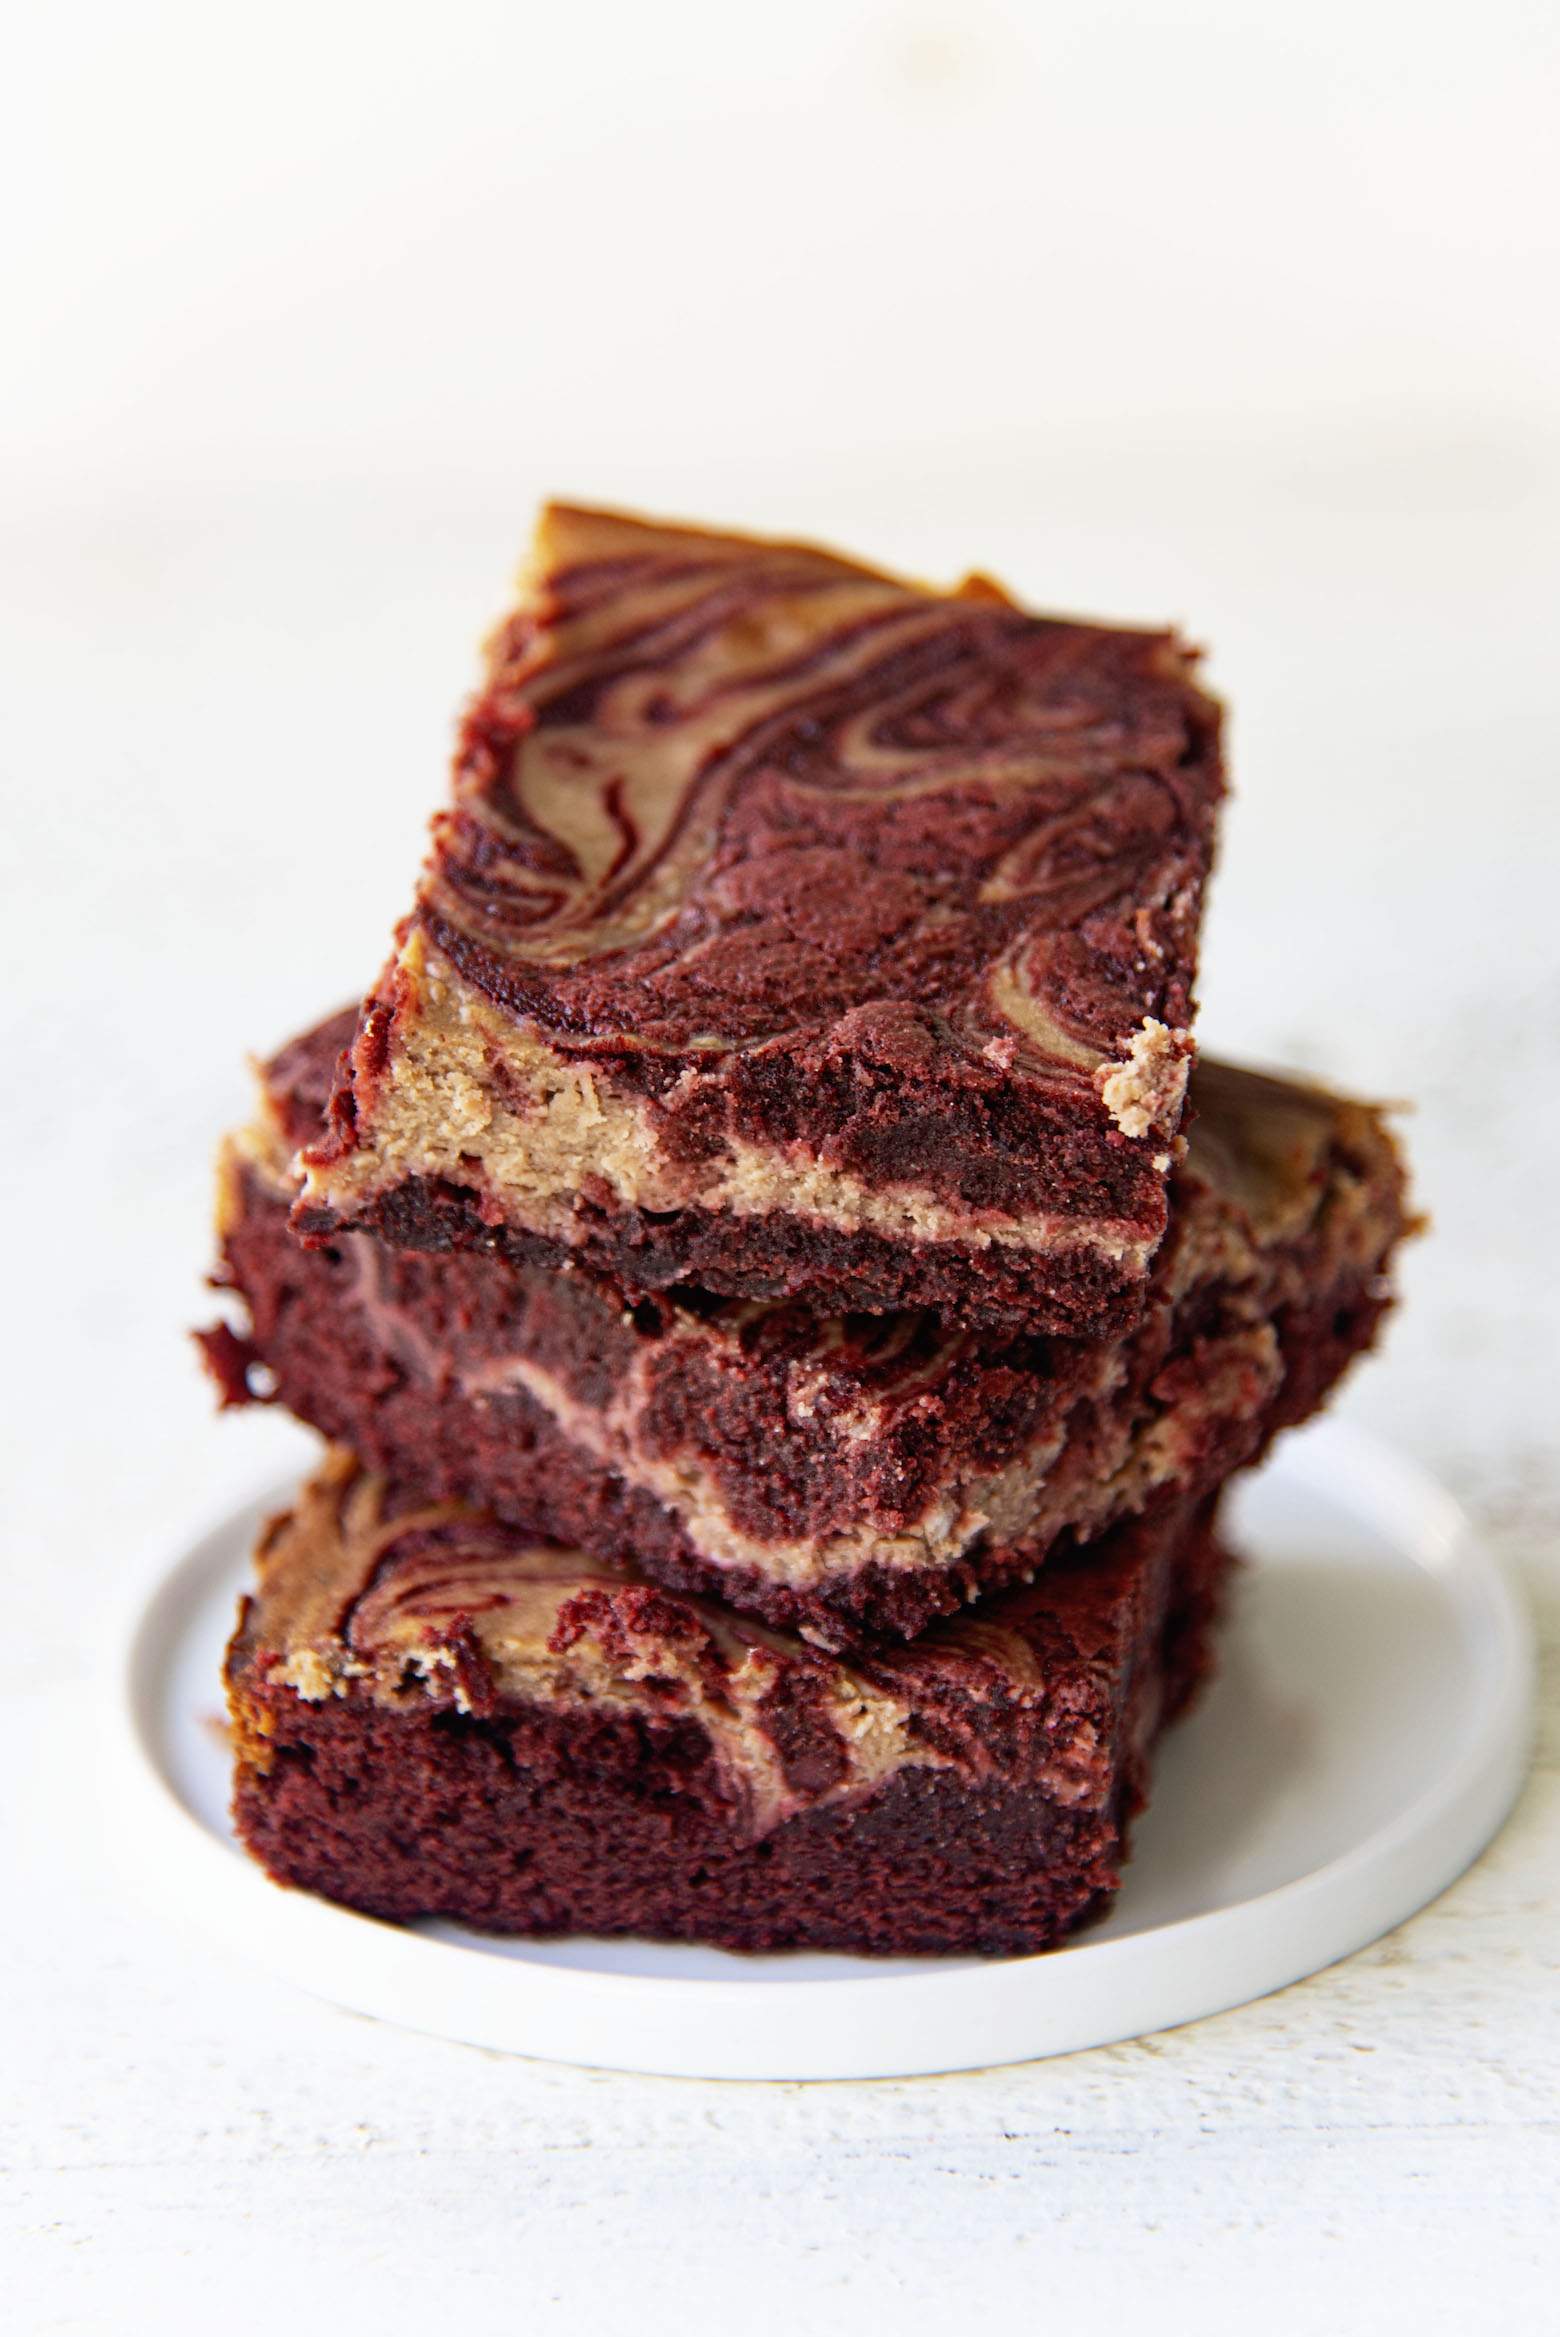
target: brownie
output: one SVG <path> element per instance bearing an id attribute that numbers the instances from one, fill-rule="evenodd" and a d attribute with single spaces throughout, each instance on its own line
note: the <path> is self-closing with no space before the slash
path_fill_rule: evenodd
<path id="1" fill-rule="evenodd" d="M 813 549 L 554 507 L 544 515 L 522 606 L 496 634 L 415 905 L 360 1020 L 324 1135 L 309 1150 L 296 1224 L 312 1240 L 357 1227 L 411 1250 L 482 1249 L 521 1263 L 576 1259 L 641 1291 L 689 1283 L 726 1296 L 800 1299 L 818 1314 L 934 1307 L 968 1324 L 1017 1332 L 1108 1335 L 1135 1319 L 1160 1236 L 1189 1059 L 1197 933 L 1222 784 L 1218 712 L 1175 635 L 1030 615 L 984 579 L 936 594 Z"/>
<path id="2" fill-rule="evenodd" d="M 220 1276 L 244 1301 L 243 1327 L 206 1333 L 208 1355 L 230 1402 L 268 1394 L 387 1474 L 412 1499 L 471 1502 L 540 1535 L 632 1561 L 669 1588 L 708 1592 L 829 1647 L 884 1633 L 909 1638 L 974 1595 L 1025 1576 L 1064 1531 L 1093 1534 L 1165 1490 L 1208 1487 L 1313 1408 L 1373 1331 L 1389 1297 L 1383 1269 L 1405 1222 L 1401 1170 L 1380 1114 L 1314 1089 L 1204 1061 L 1193 1074 L 1194 1121 L 1141 1322 L 1117 1339 L 1004 1338 L 950 1326 L 929 1310 L 816 1319 L 794 1303 L 729 1300 L 688 1289 L 638 1299 L 580 1268 L 566 1273 L 481 1253 L 401 1253 L 358 1231 L 309 1251 L 288 1232 L 294 1153 L 318 1127 L 350 1013 L 297 1040 L 262 1072 L 262 1115 L 225 1155 Z"/>
<path id="3" fill-rule="evenodd" d="M 1205 1503 L 1164 1505 L 915 1643 L 841 1661 L 707 1601 L 667 1594 L 632 1567 L 532 1542 L 494 1517 L 448 1505 L 387 1510 L 385 1483 L 340 1450 L 259 1543 L 257 1597 L 245 1601 L 226 1668 L 237 1755 L 235 1815 L 243 1840 L 275 1877 L 386 1919 L 441 1917 L 502 1934 L 632 1934 L 754 1950 L 808 1947 L 876 1954 L 1012 1954 L 1044 1949 L 1109 1900 L 1147 1782 L 1152 1740 L 1207 1669 L 1209 1627 L 1227 1566 Z"/>

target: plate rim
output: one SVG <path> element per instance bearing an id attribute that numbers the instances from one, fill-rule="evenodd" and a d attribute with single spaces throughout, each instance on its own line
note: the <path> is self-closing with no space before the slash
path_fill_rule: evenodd
<path id="1" fill-rule="evenodd" d="M 1384 1934 L 1448 1888 L 1498 1832 L 1526 1778 L 1532 1725 L 1533 1637 L 1525 1602 L 1450 1493 L 1408 1456 L 1348 1422 L 1322 1419 L 1284 1437 L 1263 1469 L 1331 1499 L 1383 1531 L 1398 1549 L 1449 1590 L 1466 1641 L 1475 1609 L 1490 1641 L 1462 1747 L 1420 1792 L 1337 1857 L 1253 1897 L 1112 1939 L 1084 1938 L 1038 1955 L 813 1979 L 726 1979 L 612 1972 L 477 1951 L 277 1885 L 187 1803 L 160 1746 L 153 1691 L 178 1645 L 178 1601 L 191 1579 L 209 1578 L 242 1522 L 288 1495 L 274 1481 L 182 1537 L 131 1594 L 115 1642 L 117 1680 L 104 1702 L 124 1845 L 135 1844 L 136 1876 L 243 1957 L 322 1998 L 414 2030 L 527 2057 L 643 2074 L 746 2081 L 893 2078 L 999 2065 L 1120 2042 L 1236 2007 L 1325 1968 Z"/>

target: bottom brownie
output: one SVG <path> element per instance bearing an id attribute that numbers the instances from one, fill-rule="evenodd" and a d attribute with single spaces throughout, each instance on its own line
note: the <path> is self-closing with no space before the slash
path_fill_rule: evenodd
<path id="1" fill-rule="evenodd" d="M 1211 1502 L 1167 1504 L 905 1645 L 834 1658 L 714 1603 L 653 1588 L 627 1567 L 544 1546 L 492 1518 L 448 1505 L 385 1515 L 385 1484 L 340 1450 L 260 1541 L 258 1595 L 245 1603 L 226 1667 L 237 1752 L 235 1815 L 243 1840 L 276 1878 L 392 1920 L 438 1915 L 495 1932 L 633 1934 L 756 1950 L 806 1946 L 873 1954 L 1023 1953 L 1047 1947 L 1105 1904 L 1117 1885 L 1130 1817 L 1143 1805 L 1153 1739 L 1201 1681 L 1228 1561 L 1213 1532 Z"/>

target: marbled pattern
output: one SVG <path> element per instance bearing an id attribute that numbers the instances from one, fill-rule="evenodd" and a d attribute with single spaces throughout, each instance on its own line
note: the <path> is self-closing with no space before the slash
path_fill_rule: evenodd
<path id="1" fill-rule="evenodd" d="M 1006 1035 L 1037 1060 L 1088 1066 L 1122 1046 L 1146 1015 L 1178 1027 L 1189 1019 L 1198 906 L 1219 779 L 1216 708 L 1192 683 L 1190 655 L 1171 636 L 1030 617 L 988 586 L 940 598 L 815 551 L 556 509 L 544 514 L 532 598 L 492 642 L 488 682 L 467 719 L 457 760 L 455 808 L 436 823 L 436 850 L 418 910 L 442 952 L 483 995 L 578 1041 L 666 1050 L 755 1043 L 886 995 L 936 1008 L 979 1044 Z"/>

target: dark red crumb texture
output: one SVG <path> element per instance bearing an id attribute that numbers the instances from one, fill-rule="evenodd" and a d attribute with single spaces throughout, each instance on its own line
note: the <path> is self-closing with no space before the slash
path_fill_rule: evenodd
<path id="1" fill-rule="evenodd" d="M 1018 1579 L 1043 1556 L 1050 1536 L 976 1541 L 954 1564 L 861 1563 L 804 1588 L 700 1553 L 676 1512 L 575 1442 L 524 1385 L 482 1385 L 483 1367 L 523 1353 L 540 1358 L 575 1402 L 599 1407 L 638 1360 L 658 1357 L 654 1416 L 669 1461 L 693 1453 L 718 1484 L 731 1523 L 760 1542 L 825 1535 L 863 1517 L 885 1538 L 909 1529 L 958 1462 L 1003 1467 L 1039 1424 L 1065 1425 L 1075 1465 L 1086 1469 L 1116 1413 L 1149 1423 L 1174 1413 L 1189 1490 L 1209 1490 L 1319 1405 L 1353 1357 L 1369 1345 L 1388 1300 L 1380 1259 L 1403 1226 L 1400 1185 L 1382 1182 L 1377 1246 L 1343 1262 L 1324 1260 L 1315 1226 L 1289 1243 L 1286 1297 L 1273 1313 L 1283 1379 L 1266 1400 L 1207 1399 L 1208 1357 L 1250 1317 L 1250 1293 L 1215 1283 L 1170 1305 L 1157 1290 L 1175 1262 L 1167 1245 L 1142 1326 L 1121 1345 L 1118 1382 L 1105 1397 L 1089 1394 L 1097 1359 L 1093 1344 L 1044 1338 L 977 1345 L 847 1456 L 787 1415 L 786 1370 L 797 1343 L 814 1335 L 810 1320 L 782 1309 L 745 1334 L 740 1368 L 701 1360 L 665 1337 L 666 1301 L 640 1302 L 580 1271 L 562 1276 L 465 1253 L 433 1257 L 381 1247 L 359 1233 L 309 1251 L 288 1230 L 286 1200 L 247 1178 L 225 1233 L 222 1279 L 242 1294 L 251 1320 L 246 1338 L 221 1325 L 201 1341 L 225 1404 L 276 1398 L 329 1439 L 349 1445 L 412 1498 L 469 1502 L 551 1540 L 634 1561 L 674 1590 L 715 1594 L 777 1626 L 845 1647 L 879 1635 L 911 1640 L 937 1616 Z M 267 1072 L 267 1090 L 295 1144 L 317 1127 L 335 1058 L 352 1033 L 349 1012 L 284 1050 Z M 933 1316 L 916 1323 L 910 1359 L 937 1348 L 939 1325 Z M 1343 1153 L 1331 1169 L 1380 1179 L 1381 1168 Z"/>
<path id="2" fill-rule="evenodd" d="M 254 1372 L 274 1368 L 287 1407 L 328 1438 L 349 1443 L 411 1498 L 473 1502 L 553 1540 L 636 1561 L 671 1589 L 719 1596 L 783 1629 L 804 1629 L 825 1644 L 850 1647 L 878 1635 L 911 1641 L 936 1618 L 1018 1579 L 1044 1556 L 1044 1546 L 976 1540 L 956 1563 L 913 1566 L 865 1562 L 808 1590 L 747 1567 L 712 1563 L 694 1546 L 676 1512 L 571 1441 L 545 1407 L 519 1386 L 476 1400 L 450 1377 L 413 1375 L 368 1333 L 350 1305 L 354 1261 L 333 1252 L 301 1252 L 279 1212 L 260 1201 L 229 1236 L 229 1253 L 255 1315 L 255 1337 L 241 1342 L 223 1330 L 204 1335 L 209 1365 L 228 1402 L 255 1401 Z M 1281 1429 L 1308 1417 L 1371 1336 L 1388 1300 L 1375 1277 L 1284 1310 L 1276 1323 L 1287 1374 L 1272 1403 L 1260 1411 L 1204 1416 L 1193 1483 L 1204 1490 L 1257 1458 Z M 408 1311 L 432 1327 L 446 1308 L 477 1322 L 504 1295 L 485 1260 L 375 1260 L 386 1281 L 415 1284 Z M 579 1334 L 602 1305 L 599 1292 L 564 1285 L 554 1308 Z M 923 1460 L 940 1459 L 938 1422 L 924 1423 Z M 807 1489 L 770 1479 L 772 1496 L 792 1495 L 804 1516 Z M 1143 1357 L 1146 1378 L 1173 1368 L 1163 1351 Z M 1181 1368 L 1196 1371 L 1195 1351 L 1189 1341 Z M 607 1354 L 626 1334 L 613 1324 Z M 958 1435 L 962 1405 L 948 1426 Z"/>
<path id="3" fill-rule="evenodd" d="M 763 1299 L 800 1298 L 816 1313 L 881 1312 L 916 1306 L 936 1307 L 971 1327 L 1010 1335 L 1112 1336 L 1132 1327 L 1142 1311 L 1143 1285 L 1138 1277 L 1123 1283 L 1120 1267 L 1088 1251 L 1050 1252 L 1039 1284 L 1033 1257 L 1023 1250 L 946 1241 L 912 1247 L 869 1229 L 843 1229 L 789 1213 L 743 1219 L 737 1242 L 729 1215 L 688 1204 L 669 1214 L 600 1205 L 585 1193 L 576 1198 L 568 1241 L 491 1220 L 478 1191 L 443 1180 L 409 1176 L 353 1213 L 352 1224 L 390 1247 L 442 1256 L 465 1252 L 513 1265 L 563 1270 L 577 1265 L 629 1288 L 653 1293 L 692 1284 L 722 1295 Z M 1132 1183 L 1133 1230 L 1152 1242 L 1161 1238 L 1166 1220 L 1163 1180 L 1122 1146 L 1121 1179 Z M 337 1213 L 298 1203 L 292 1213 L 293 1231 L 310 1245 L 330 1242 L 344 1223 Z M 1095 1176 L 1091 1192 L 1097 1201 L 1109 1188 Z M 936 1119 L 940 1099 L 927 1098 L 927 1119 Z M 946 1159 L 965 1158 L 950 1145 Z"/>
<path id="4" fill-rule="evenodd" d="M 1209 1629 L 1229 1567 L 1205 1509 L 1134 1523 L 1081 1563 L 1056 1566 L 1046 1583 L 990 1610 L 1028 1639 L 1044 1677 L 1044 1699 L 1026 1705 L 992 1687 L 991 1663 L 960 1666 L 926 1649 L 900 1650 L 891 1675 L 919 1706 L 928 1740 L 961 1748 L 955 1767 L 904 1767 L 863 1795 L 804 1808 L 754 1841 L 744 1830 L 702 1729 L 671 1713 L 567 1710 L 480 1698 L 460 1711 L 451 1686 L 399 1711 L 354 1692 L 307 1703 L 276 1681 L 261 1614 L 249 1607 L 229 1655 L 228 1679 L 239 1753 L 234 1814 L 244 1841 L 276 1878 L 385 1919 L 439 1916 L 496 1933 L 693 1939 L 750 1952 L 800 1946 L 879 1955 L 1018 1954 L 1043 1950 L 1106 1905 L 1117 1885 L 1131 1818 L 1145 1802 L 1153 1737 L 1186 1704 L 1209 1669 Z M 1040 1759 L 1045 1733 L 1029 1712 L 1060 1707 L 1097 1727 L 1103 1791 L 1084 1801 L 1053 1798 Z"/>

